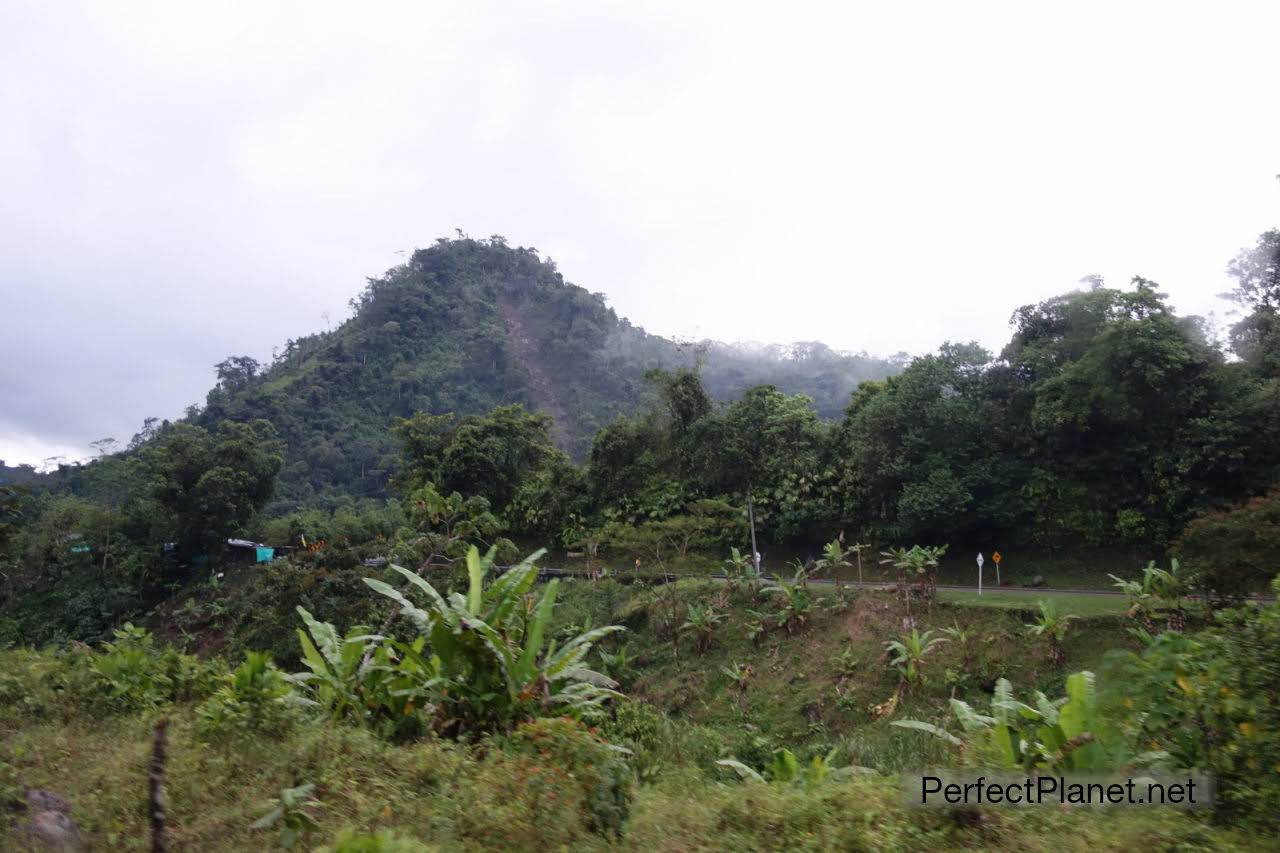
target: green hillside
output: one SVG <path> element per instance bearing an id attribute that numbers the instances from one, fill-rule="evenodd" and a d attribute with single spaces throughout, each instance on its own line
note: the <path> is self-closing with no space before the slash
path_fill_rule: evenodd
<path id="1" fill-rule="evenodd" d="M 899 362 L 836 352 L 819 343 L 745 349 L 711 341 L 687 346 L 647 332 L 618 317 L 601 296 L 566 281 L 550 260 L 542 260 L 534 249 L 509 247 L 502 239 L 441 240 L 370 283 L 352 303 L 354 316 L 335 330 L 288 341 L 269 366 L 247 357 L 231 357 L 218 366 L 219 381 L 193 419 L 208 427 L 222 420 L 267 419 L 273 423 L 288 447 L 277 497 L 282 508 L 337 494 L 380 496 L 396 463 L 397 450 L 387 430 L 392 419 L 416 412 L 475 414 L 515 402 L 553 415 L 556 443 L 576 458 L 583 458 L 595 434 L 619 414 L 636 412 L 646 391 L 644 375 L 649 369 L 702 363 L 704 382 L 716 399 L 733 399 L 753 385 L 772 382 L 786 392 L 808 394 L 823 417 L 838 418 L 856 385 L 866 379 L 881 379 L 901 368 Z"/>

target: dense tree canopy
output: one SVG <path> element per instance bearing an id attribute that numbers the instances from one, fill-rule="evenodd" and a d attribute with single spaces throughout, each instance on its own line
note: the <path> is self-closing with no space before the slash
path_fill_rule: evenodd
<path id="1" fill-rule="evenodd" d="M 243 532 L 243 527 L 263 507 L 271 495 L 282 461 L 272 424 L 261 420 L 248 423 L 222 422 L 214 432 L 187 424 L 174 425 L 141 456 L 154 500 L 171 514 L 173 536 L 180 558 L 219 552 L 228 537 Z"/>
<path id="2" fill-rule="evenodd" d="M 1242 252 L 1228 265 L 1228 270 L 1237 280 L 1237 287 L 1226 295 L 1249 312 L 1231 328 L 1232 348 L 1239 357 L 1265 375 L 1271 377 L 1280 376 L 1280 230 L 1271 230 L 1260 236 L 1255 246 Z"/>
<path id="3" fill-rule="evenodd" d="M 536 472 L 555 463 L 567 463 L 567 457 L 553 445 L 550 434 L 551 418 L 545 414 L 527 412 L 520 404 L 496 408 L 488 414 L 461 417 L 420 414 L 396 422 L 392 429 L 403 445 L 403 465 L 395 483 L 398 489 L 407 492 L 431 482 L 446 492 L 456 492 L 484 497 L 500 511 L 509 506 L 523 483 Z"/>
<path id="4" fill-rule="evenodd" d="M 9 486 L 3 501 L 10 599 L 52 577 L 78 625 L 106 625 L 110 615 L 137 608 L 172 567 L 160 556 L 163 543 L 177 543 L 171 559 L 183 565 L 252 527 L 282 532 L 291 541 L 317 528 L 365 531 L 383 542 L 403 541 L 427 494 L 483 502 L 491 536 L 512 535 L 580 549 L 640 537 L 723 544 L 738 535 L 750 504 L 761 541 L 829 542 L 841 530 L 864 541 L 1114 546 L 1151 551 L 1175 543 L 1204 569 L 1215 530 L 1238 534 L 1267 513 L 1229 510 L 1280 482 L 1280 378 L 1271 359 L 1280 232 L 1269 232 L 1231 263 L 1237 301 L 1250 312 L 1233 329 L 1234 360 L 1207 336 L 1198 319 L 1178 317 L 1153 282 L 1138 277 L 1123 290 L 1092 276 L 1084 288 L 1015 310 L 1010 341 L 997 356 L 972 343 L 948 343 L 890 375 L 858 375 L 865 367 L 819 347 L 801 347 L 764 373 L 780 376 L 809 364 L 812 389 L 830 402 L 833 369 L 858 378 L 840 414 L 793 388 L 747 381 L 748 363 L 704 353 L 690 363 L 674 345 L 618 321 L 600 298 L 565 283 L 551 263 L 499 241 L 445 240 L 377 280 L 355 301 L 356 317 L 332 333 L 295 341 L 265 370 L 247 356 L 226 359 L 205 408 L 178 424 L 150 420 L 123 452 L 104 441 L 93 464 L 65 466 L 21 496 Z M 1256 584 L 1259 578 L 1241 563 L 1223 585 Z M 587 458 L 579 465 L 563 449 L 565 439 Z M 354 500 L 363 500 L 359 523 L 345 516 Z M 288 512 L 287 520 L 267 529 L 258 520 Z M 381 504 L 388 484 L 404 503 Z M 270 504 L 277 478 L 288 496 Z M 731 400 L 720 392 L 742 381 Z"/>

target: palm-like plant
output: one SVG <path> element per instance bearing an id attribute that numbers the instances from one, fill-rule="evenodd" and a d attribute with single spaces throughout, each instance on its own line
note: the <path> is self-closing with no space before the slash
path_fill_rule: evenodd
<path id="1" fill-rule="evenodd" d="M 1050 662 L 1056 666 L 1062 665 L 1066 659 L 1063 643 L 1069 631 L 1071 623 L 1080 618 L 1074 615 L 1059 613 L 1052 600 L 1043 600 L 1038 603 L 1040 612 L 1035 623 L 1029 623 L 1025 626 L 1031 635 L 1047 638 Z"/>
<path id="2" fill-rule="evenodd" d="M 335 720 L 348 716 L 364 717 L 363 687 L 362 682 L 370 664 L 365 662 L 365 653 L 376 649 L 384 638 L 380 635 L 371 634 L 365 626 L 354 627 L 345 637 L 341 636 L 333 624 L 316 620 L 305 608 L 298 606 L 297 610 L 308 630 L 297 629 L 303 653 L 302 661 L 311 672 L 292 674 L 289 679 Z"/>
<path id="3" fill-rule="evenodd" d="M 961 628 L 958 623 L 950 627 L 942 629 L 942 632 L 950 642 L 954 643 L 960 649 L 961 659 L 961 668 L 966 672 L 971 669 L 974 657 L 973 650 L 973 642 L 977 636 L 973 628 Z"/>
<path id="4" fill-rule="evenodd" d="M 990 714 L 980 714 L 962 700 L 951 699 L 951 710 L 961 728 L 959 737 L 941 726 L 917 720 L 894 721 L 892 725 L 926 732 L 965 752 L 973 753 L 977 761 L 1026 772 L 1047 771 L 1059 773 L 1113 769 L 1121 765 L 1155 765 L 1168 758 L 1164 753 L 1154 752 L 1132 755 L 1126 748 L 1124 736 L 1109 726 L 1100 710 L 1092 672 L 1073 673 L 1066 680 L 1066 696 L 1052 701 L 1039 691 L 1034 694 L 1031 705 L 1015 700 L 1010 683 L 1005 679 L 998 680 L 991 702 Z"/>
<path id="5" fill-rule="evenodd" d="M 899 691 L 903 692 L 915 683 L 923 681 L 923 664 L 927 656 L 937 647 L 947 642 L 945 638 L 932 636 L 933 631 L 927 631 L 922 634 L 914 627 L 910 633 L 885 643 L 886 650 L 889 655 L 889 664 L 898 670 L 900 676 Z"/>
<path id="6" fill-rule="evenodd" d="M 769 626 L 768 622 L 769 618 L 766 614 L 752 609 L 746 609 L 745 612 L 748 618 L 745 626 L 748 640 L 753 643 L 757 643 L 761 637 L 767 633 Z"/>
<path id="7" fill-rule="evenodd" d="M 627 644 L 623 643 L 615 652 L 611 653 L 602 648 L 597 651 L 605 674 L 620 682 L 629 680 L 632 674 L 633 658 L 630 654 Z"/>
<path id="8" fill-rule="evenodd" d="M 1144 573 L 1143 581 L 1128 580 L 1122 579 L 1113 574 L 1107 575 L 1114 581 L 1113 585 L 1127 597 L 1129 603 L 1128 616 L 1137 620 L 1149 631 L 1152 629 L 1151 616 L 1154 606 L 1154 595 L 1148 584 L 1150 576 Z"/>
<path id="9" fill-rule="evenodd" d="M 709 649 L 715 630 L 724 617 L 712 607 L 696 604 L 689 604 L 687 608 L 687 619 L 680 627 L 681 632 L 691 633 L 695 636 L 697 649 L 700 653 L 704 653 Z"/>
<path id="10" fill-rule="evenodd" d="M 344 638 L 333 624 L 319 621 L 303 608 L 297 607 L 308 631 L 298 631 L 303 651 L 303 661 L 310 671 L 287 676 L 288 680 L 298 687 L 303 700 L 321 708 L 334 720 L 347 718 L 376 725 L 395 735 L 416 734 L 425 726 L 424 717 L 434 713 L 435 707 L 431 700 L 438 677 L 438 667 L 420 654 L 424 642 L 420 639 L 410 646 L 379 635 L 370 634 L 365 626 L 353 627 Z"/>
<path id="11" fill-rule="evenodd" d="M 739 663 L 735 663 L 730 667 L 722 666 L 720 671 L 731 679 L 731 680 L 739 690 L 745 690 L 753 673 L 752 666 Z"/>
<path id="12" fill-rule="evenodd" d="M 771 761 L 761 773 L 735 759 L 718 760 L 717 765 L 734 771 L 743 781 L 781 785 L 791 785 L 809 788 L 829 780 L 834 781 L 845 778 L 856 772 L 866 772 L 864 768 L 851 766 L 840 768 L 833 767 L 836 749 L 831 750 L 826 756 L 814 755 L 808 764 L 804 764 L 788 749 L 775 750 Z"/>
<path id="13" fill-rule="evenodd" d="M 851 648 L 846 648 L 835 660 L 837 688 L 838 693 L 842 691 L 846 683 L 857 677 L 862 668 L 862 662 L 860 656 Z"/>
<path id="14" fill-rule="evenodd" d="M 802 583 L 804 572 L 803 567 L 797 574 L 794 583 L 778 580 L 775 585 L 766 589 L 766 593 L 774 595 L 781 599 L 780 608 L 776 618 L 778 623 L 786 628 L 788 635 L 803 627 L 807 622 L 812 609 L 812 601 L 807 589 Z"/>
<path id="15" fill-rule="evenodd" d="M 940 559 L 946 552 L 947 546 L 926 546 L 914 545 L 909 549 L 900 547 L 881 552 L 881 564 L 891 564 L 897 572 L 899 593 L 905 604 L 909 604 L 911 593 L 908 584 L 914 580 L 915 586 L 915 595 L 927 601 L 932 601 L 936 593 L 936 571 Z"/>
<path id="16" fill-rule="evenodd" d="M 731 585 L 735 585 L 739 580 L 746 580 L 754 585 L 758 584 L 759 578 L 755 570 L 754 562 L 749 556 L 744 554 L 736 547 L 730 547 L 730 557 L 724 560 L 726 575 Z"/>
<path id="17" fill-rule="evenodd" d="M 846 558 L 851 551 L 845 549 L 838 538 L 824 546 L 823 557 L 816 563 L 819 569 L 832 573 L 835 577 L 838 594 L 843 591 L 841 576 L 838 569 L 852 565 Z"/>
<path id="18" fill-rule="evenodd" d="M 486 587 L 484 580 L 493 563 L 494 549 L 482 558 L 474 546 L 466 554 L 469 584 L 466 596 L 455 592 L 445 598 L 419 575 L 397 566 L 391 567 L 427 597 L 422 609 L 391 585 L 373 578 L 364 578 L 366 585 L 400 605 L 402 614 L 414 623 L 430 649 L 428 677 L 444 716 L 437 727 L 456 735 L 464 731 L 506 729 L 526 718 L 554 712 L 580 717 L 598 716 L 603 702 L 618 695 L 615 681 L 584 666 L 585 659 L 596 640 L 624 629 L 614 625 L 591 629 L 561 644 L 547 640 L 547 629 L 554 611 L 558 582 L 552 579 L 531 611 L 522 606 L 538 575 L 534 561 L 545 552 L 539 550 Z"/>
<path id="19" fill-rule="evenodd" d="M 1182 571 L 1178 559 L 1173 559 L 1170 570 L 1160 569 L 1151 560 L 1143 570 L 1143 578 L 1139 581 L 1122 579 L 1115 575 L 1109 575 L 1114 582 L 1114 586 L 1128 597 L 1130 604 L 1128 614 L 1139 621 L 1148 632 L 1154 631 L 1153 619 L 1163 610 L 1170 629 L 1180 631 L 1185 628 L 1185 611 L 1183 600 L 1190 592 L 1190 581 Z"/>

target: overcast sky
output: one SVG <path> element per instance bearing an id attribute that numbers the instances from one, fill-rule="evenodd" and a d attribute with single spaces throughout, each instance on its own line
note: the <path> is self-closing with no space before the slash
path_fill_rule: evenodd
<path id="1" fill-rule="evenodd" d="M 88 442 L 108 435 L 126 441 L 146 416 L 176 417 L 211 387 L 214 363 L 230 353 L 268 359 L 273 346 L 347 317 L 346 301 L 408 251 L 461 229 L 475 237 L 498 233 L 552 257 L 569 280 L 605 295 L 618 312 L 658 334 L 783 342 L 818 339 L 843 349 L 923 353 L 949 338 L 1002 346 L 1013 308 L 1064 291 L 1092 272 L 1120 285 L 1137 273 L 1159 281 L 1181 313 L 1224 313 L 1225 261 L 1280 219 L 1280 111 L 1276 111 L 1280 4 L 1064 3 L 809 4 L 577 3 L 86 3 L 7 0 L 0 4 L 0 459 L 38 463 L 50 454 L 85 455 Z"/>

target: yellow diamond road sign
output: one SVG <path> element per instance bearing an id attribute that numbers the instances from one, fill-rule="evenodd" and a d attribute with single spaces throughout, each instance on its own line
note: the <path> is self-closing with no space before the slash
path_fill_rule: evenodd
<path id="1" fill-rule="evenodd" d="M 996 551 L 992 553 L 992 560 L 998 565 L 1001 561 L 1001 556 L 1000 552 Z"/>

